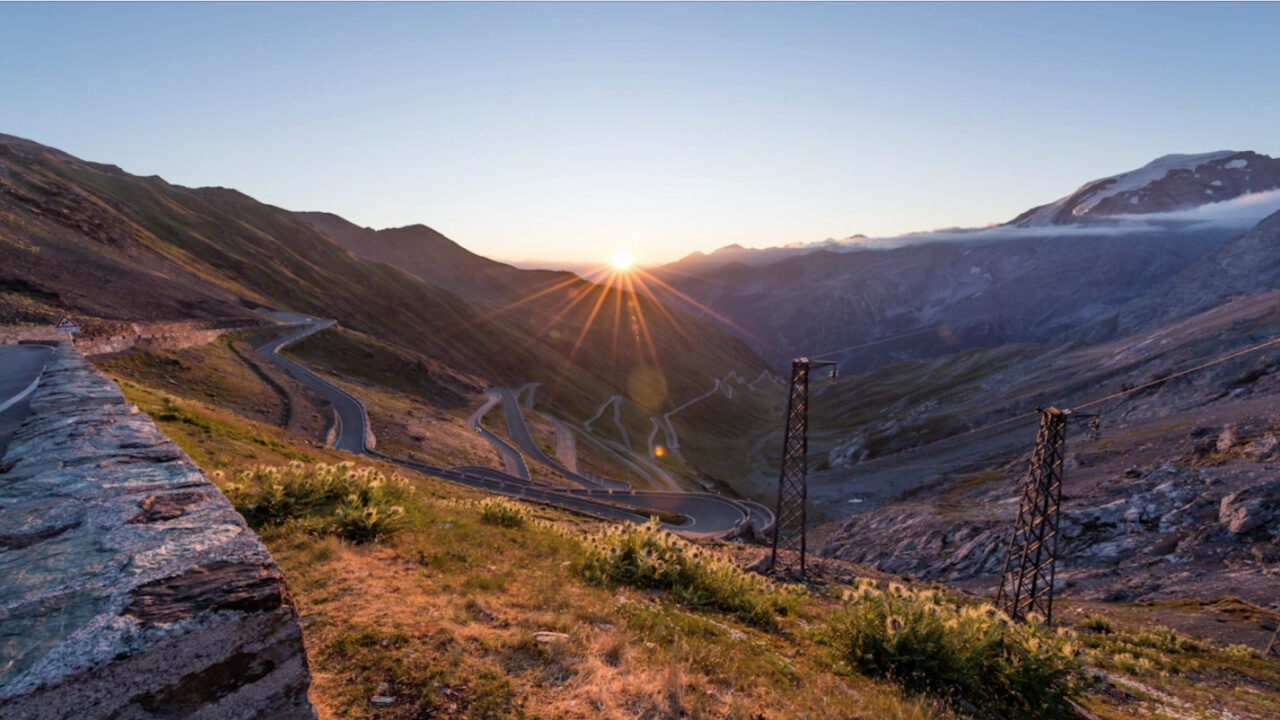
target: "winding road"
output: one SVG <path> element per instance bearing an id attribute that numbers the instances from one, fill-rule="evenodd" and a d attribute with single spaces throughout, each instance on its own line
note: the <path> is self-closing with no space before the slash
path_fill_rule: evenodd
<path id="1" fill-rule="evenodd" d="M 471 425 L 503 454 L 506 471 L 482 467 L 442 467 L 387 455 L 374 450 L 365 405 L 348 392 L 296 362 L 280 355 L 281 349 L 334 325 L 336 321 L 294 316 L 290 319 L 302 326 L 298 330 L 256 349 L 256 354 L 283 367 L 293 377 L 324 395 L 332 403 L 336 418 L 335 448 L 376 457 L 420 472 L 492 492 L 579 511 L 608 519 L 642 522 L 655 512 L 684 517 L 684 522 L 663 522 L 670 530 L 689 537 L 720 537 L 732 535 L 750 523 L 763 530 L 772 523 L 772 513 L 762 506 L 704 492 L 637 491 L 620 481 L 578 473 L 547 456 L 532 440 L 516 392 L 502 387 L 486 390 L 486 403 L 471 416 Z M 482 426 L 483 417 L 498 403 L 503 404 L 505 420 L 512 440 L 539 464 L 545 465 L 580 487 L 568 488 L 532 480 L 522 453 Z M 534 386 L 526 384 L 519 392 L 529 391 L 527 403 L 531 405 Z"/>

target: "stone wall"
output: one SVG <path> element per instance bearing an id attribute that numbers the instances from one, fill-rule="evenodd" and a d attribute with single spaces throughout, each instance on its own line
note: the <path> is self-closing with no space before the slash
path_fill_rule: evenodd
<path id="1" fill-rule="evenodd" d="M 279 569 L 254 533 L 199 468 L 142 413 L 126 402 L 119 389 L 66 343 L 58 347 L 31 399 L 31 413 L 0 460 L 0 715 L 6 720 L 189 718 L 215 720 L 315 719 L 307 694 L 310 681 L 298 618 Z"/>
<path id="2" fill-rule="evenodd" d="M 114 353 L 136 348 L 146 350 L 177 350 L 214 341 L 223 334 L 245 328 L 265 325 L 261 319 L 244 318 L 214 321 L 197 320 L 133 323 L 93 320 L 84 321 L 82 332 L 76 334 L 75 347 L 85 355 L 90 356 Z M 52 325 L 38 326 L 0 326 L 0 345 L 25 341 L 66 340 L 68 335 L 56 333 Z"/>

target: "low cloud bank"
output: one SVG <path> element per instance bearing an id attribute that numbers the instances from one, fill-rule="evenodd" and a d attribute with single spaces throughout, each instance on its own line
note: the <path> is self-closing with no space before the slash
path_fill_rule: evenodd
<path id="1" fill-rule="evenodd" d="M 834 246 L 828 241 L 810 244 L 808 249 L 886 249 L 924 243 L 956 241 L 979 241 L 1049 237 L 1119 236 L 1139 233 L 1218 228 L 1229 229 L 1233 228 L 1248 229 L 1273 213 L 1280 211 L 1280 189 L 1240 196 L 1230 200 L 1202 205 L 1191 209 L 1159 213 L 1108 216 L 1076 224 L 1026 228 L 1002 225 L 979 228 L 950 228 L 886 237 L 857 237 L 847 239 Z"/>

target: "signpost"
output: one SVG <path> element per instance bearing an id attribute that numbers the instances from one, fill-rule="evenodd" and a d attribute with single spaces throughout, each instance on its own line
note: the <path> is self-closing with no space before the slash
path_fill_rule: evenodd
<path id="1" fill-rule="evenodd" d="M 81 326 L 69 317 L 64 315 L 57 321 L 55 328 L 57 332 L 68 333 L 73 333 L 81 331 Z"/>
<path id="2" fill-rule="evenodd" d="M 81 331 L 81 326 L 69 317 L 64 315 L 58 321 L 55 326 L 55 331 L 59 333 L 65 333 L 70 335 L 73 342 L 74 342 L 75 333 Z"/>

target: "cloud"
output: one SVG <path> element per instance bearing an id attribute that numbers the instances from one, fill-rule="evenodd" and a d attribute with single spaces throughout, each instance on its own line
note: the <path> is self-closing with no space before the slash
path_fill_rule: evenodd
<path id="1" fill-rule="evenodd" d="M 1240 196 L 1230 200 L 1207 204 L 1184 210 L 1136 215 L 1116 215 L 1093 219 L 1086 223 L 1026 228 L 1002 225 L 973 228 L 950 228 L 886 237 L 868 238 L 864 237 L 852 238 L 842 241 L 841 246 L 848 250 L 871 249 L 888 249 L 916 244 L 939 242 L 1012 240 L 1017 239 L 1116 236 L 1175 230 L 1218 229 L 1248 229 L 1280 209 L 1280 189 Z"/>

